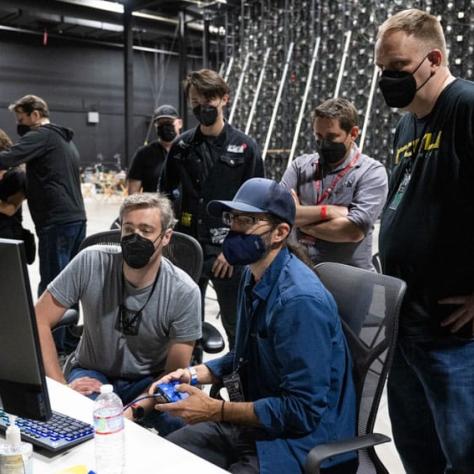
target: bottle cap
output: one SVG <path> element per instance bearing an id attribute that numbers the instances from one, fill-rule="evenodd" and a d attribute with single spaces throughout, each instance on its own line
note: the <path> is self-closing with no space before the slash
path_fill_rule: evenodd
<path id="1" fill-rule="evenodd" d="M 105 394 L 112 393 L 113 391 L 113 385 L 109 384 L 103 384 L 100 388 L 100 392 L 101 394 Z"/>

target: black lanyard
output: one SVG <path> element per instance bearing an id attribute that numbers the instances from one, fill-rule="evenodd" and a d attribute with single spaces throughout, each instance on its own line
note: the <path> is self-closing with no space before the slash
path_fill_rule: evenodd
<path id="1" fill-rule="evenodd" d="M 138 311 L 133 311 L 127 308 L 124 303 L 125 297 L 125 281 L 123 267 L 121 274 L 121 302 L 119 305 L 116 324 L 116 329 L 120 331 L 124 335 L 136 336 L 138 333 L 142 318 L 142 313 L 149 302 L 153 293 L 154 293 L 161 269 L 161 263 L 156 275 L 152 287 L 144 304 Z"/>

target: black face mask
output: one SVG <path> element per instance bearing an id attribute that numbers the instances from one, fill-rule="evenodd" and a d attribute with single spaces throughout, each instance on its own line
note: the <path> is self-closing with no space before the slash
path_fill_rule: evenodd
<path id="1" fill-rule="evenodd" d="M 145 267 L 156 250 L 154 244 L 162 234 L 161 234 L 153 241 L 143 237 L 136 233 L 134 233 L 129 235 L 122 237 L 121 242 L 122 254 L 125 261 L 131 268 L 138 269 Z"/>
<path id="2" fill-rule="evenodd" d="M 416 94 L 431 78 L 434 74 L 434 72 L 417 88 L 416 80 L 414 74 L 420 67 L 427 57 L 426 55 L 413 72 L 390 70 L 384 70 L 378 84 L 387 105 L 394 108 L 403 108 L 408 106 L 414 99 Z"/>
<path id="3" fill-rule="evenodd" d="M 170 123 L 164 123 L 166 124 L 158 125 L 157 130 L 157 134 L 160 139 L 165 142 L 171 142 L 176 138 L 177 134 L 174 125 Z"/>
<path id="4" fill-rule="evenodd" d="M 31 130 L 32 129 L 28 126 L 23 124 L 17 124 L 17 134 L 21 137 Z"/>
<path id="5" fill-rule="evenodd" d="M 218 111 L 217 107 L 208 105 L 204 106 L 202 105 L 198 105 L 192 109 L 194 114 L 196 118 L 201 124 L 205 126 L 209 126 L 213 125 L 216 121 L 218 117 Z"/>
<path id="6" fill-rule="evenodd" d="M 329 140 L 323 139 L 325 140 L 316 140 L 316 150 L 320 157 L 320 161 L 322 165 L 329 164 L 329 165 L 337 163 L 341 161 L 345 156 L 347 152 L 346 147 L 344 143 L 337 142 L 333 142 Z"/>

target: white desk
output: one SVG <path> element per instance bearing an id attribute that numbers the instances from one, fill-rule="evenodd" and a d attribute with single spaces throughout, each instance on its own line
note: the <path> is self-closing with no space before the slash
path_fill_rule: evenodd
<path id="1" fill-rule="evenodd" d="M 124 474 L 180 474 L 184 473 L 201 474 L 217 474 L 227 472 L 188 452 L 128 420 L 125 420 L 126 468 Z M 94 440 L 89 440 L 65 453 L 54 457 L 50 459 L 34 452 L 34 474 L 54 474 L 63 469 L 77 465 L 85 465 L 90 469 L 94 469 Z M 51 405 L 54 410 L 76 418 L 91 424 L 93 402 L 69 388 L 52 380 L 48 379 L 48 387 Z"/>

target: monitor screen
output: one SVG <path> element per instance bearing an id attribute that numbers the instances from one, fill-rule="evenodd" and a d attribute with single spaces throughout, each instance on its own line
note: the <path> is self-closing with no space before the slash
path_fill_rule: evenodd
<path id="1" fill-rule="evenodd" d="M 40 346 L 27 269 L 23 241 L 0 239 L 0 267 L 2 277 L 0 281 L 0 405 L 6 412 L 26 418 L 45 420 L 51 416 L 51 411 L 42 360 Z"/>

